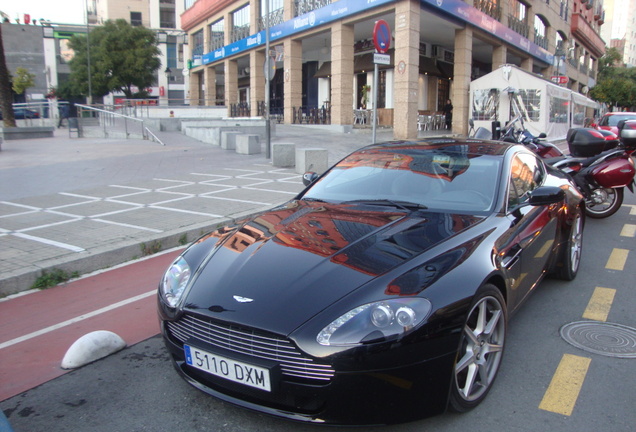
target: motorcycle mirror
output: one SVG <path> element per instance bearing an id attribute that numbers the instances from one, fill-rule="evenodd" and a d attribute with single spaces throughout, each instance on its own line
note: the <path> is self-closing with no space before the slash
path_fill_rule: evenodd
<path id="1" fill-rule="evenodd" d="M 547 138 L 547 135 L 546 134 L 542 132 L 542 133 L 539 134 L 538 138 L 541 139 Z"/>

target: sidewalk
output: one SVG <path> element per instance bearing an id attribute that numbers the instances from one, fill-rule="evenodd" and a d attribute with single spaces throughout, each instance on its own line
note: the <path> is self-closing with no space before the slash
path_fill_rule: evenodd
<path id="1" fill-rule="evenodd" d="M 303 188 L 301 176 L 292 168 L 275 168 L 264 154 L 247 156 L 196 141 L 177 132 L 166 132 L 159 135 L 165 146 L 149 141 L 88 138 L 69 138 L 67 129 L 57 129 L 54 138 L 31 140 L 5 141 L 0 154 L 0 297 L 28 290 L 43 272 L 55 269 L 82 274 L 108 267 L 193 241 L 205 232 L 274 206 L 290 199 Z M 271 142 L 293 142 L 298 147 L 325 147 L 329 152 L 329 164 L 333 164 L 350 152 L 371 143 L 371 129 L 357 130 L 348 134 L 302 126 L 277 125 Z M 377 129 L 377 142 L 392 139 L 392 130 Z"/>

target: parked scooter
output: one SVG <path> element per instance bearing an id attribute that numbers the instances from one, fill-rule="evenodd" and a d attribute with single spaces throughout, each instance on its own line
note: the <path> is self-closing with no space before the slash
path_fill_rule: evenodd
<path id="1" fill-rule="evenodd" d="M 624 197 L 624 188 L 628 187 L 634 193 L 634 178 L 636 171 L 631 155 L 636 151 L 636 121 L 624 121 L 619 124 L 620 139 L 612 132 L 586 128 L 573 128 L 568 131 L 567 140 L 570 155 L 566 155 L 555 145 L 544 140 L 547 136 L 543 133 L 536 137 L 525 128 L 522 115 L 517 115 L 501 129 L 501 141 L 523 144 L 541 157 L 547 164 L 559 169 L 572 177 L 586 200 L 586 214 L 592 218 L 605 218 L 614 214 L 621 207 Z"/>
<path id="2" fill-rule="evenodd" d="M 628 187 L 630 191 L 634 192 L 636 168 L 631 156 L 636 150 L 636 121 L 626 121 L 619 125 L 620 141 L 614 133 L 588 128 L 575 128 L 568 131 L 567 137 L 568 147 L 571 155 L 546 159 L 546 162 L 571 176 L 585 197 L 586 203 L 586 214 L 592 218 L 605 218 L 614 214 L 621 207 L 624 197 L 624 188 Z"/>
<path id="3" fill-rule="evenodd" d="M 546 134 L 542 133 L 538 136 L 534 136 L 525 126 L 523 116 L 519 114 L 507 123 L 501 130 L 501 135 L 500 140 L 506 142 L 520 143 L 526 146 L 541 157 L 545 159 L 550 158 L 564 156 L 564 153 L 556 146 L 549 142 L 545 141 Z"/>

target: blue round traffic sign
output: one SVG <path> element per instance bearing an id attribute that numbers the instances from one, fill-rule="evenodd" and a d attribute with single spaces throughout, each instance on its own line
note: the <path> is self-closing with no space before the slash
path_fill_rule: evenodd
<path id="1" fill-rule="evenodd" d="M 389 26 L 387 22 L 383 20 L 379 20 L 375 22 L 373 33 L 373 41 L 377 52 L 384 54 L 389 50 L 391 43 L 391 32 Z"/>

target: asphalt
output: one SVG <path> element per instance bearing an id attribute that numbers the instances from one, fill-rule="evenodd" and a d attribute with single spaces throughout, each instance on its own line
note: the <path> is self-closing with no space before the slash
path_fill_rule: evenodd
<path id="1" fill-rule="evenodd" d="M 185 245 L 211 230 L 267 209 L 289 200 L 303 188 L 301 175 L 293 168 L 276 168 L 265 155 L 263 142 L 261 155 L 243 155 L 192 139 L 178 132 L 165 132 L 157 134 L 165 146 L 152 141 L 70 137 L 67 129 L 57 129 L 52 138 L 4 141 L 0 153 L 0 298 L 30 290 L 36 282 L 49 278 L 59 270 L 69 275 L 82 275 L 143 257 L 159 251 Z M 328 164 L 332 164 L 356 149 L 372 143 L 371 128 L 355 129 L 349 133 L 336 132 L 326 127 L 276 125 L 270 142 L 295 143 L 297 148 L 322 148 L 328 150 Z M 393 140 L 393 130 L 377 128 L 376 141 Z M 440 135 L 440 131 L 429 131 L 420 135 Z"/>

